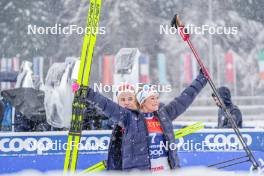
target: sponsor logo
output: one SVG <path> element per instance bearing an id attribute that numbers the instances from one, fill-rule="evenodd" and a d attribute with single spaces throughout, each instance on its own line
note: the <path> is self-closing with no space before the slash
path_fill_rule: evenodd
<path id="1" fill-rule="evenodd" d="M 213 148 L 217 147 L 217 149 L 220 149 L 221 147 L 225 148 L 226 147 L 230 149 L 231 148 L 241 150 L 243 149 L 243 147 L 237 135 L 235 134 L 223 135 L 225 134 L 210 134 L 205 137 L 205 143 L 209 148 Z M 246 134 L 242 134 L 242 136 L 248 146 L 252 144 L 252 138 L 250 135 Z"/>
<path id="2" fill-rule="evenodd" d="M 182 138 L 178 138 L 176 143 L 171 143 L 169 144 L 167 140 L 165 144 L 161 142 L 160 144 L 160 148 L 163 147 L 170 150 L 189 151 L 232 151 L 243 150 L 243 147 L 239 140 L 238 136 L 235 134 L 209 134 L 204 137 L 204 140 L 185 140 Z M 252 138 L 250 135 L 246 134 L 242 134 L 243 138 L 249 147 L 252 143 Z"/>
<path id="3" fill-rule="evenodd" d="M 0 141 L 0 148 L 2 152 L 19 152 L 24 150 L 29 152 L 36 151 L 38 152 L 36 153 L 41 153 L 44 151 L 50 150 L 50 147 L 52 143 L 53 143 L 51 139 L 46 137 L 44 137 L 39 139 L 33 138 L 28 138 L 24 139 L 20 138 L 2 138 Z"/>
<path id="4" fill-rule="evenodd" d="M 59 139 L 53 139 L 48 137 L 34 138 L 31 137 L 27 138 L 21 138 L 15 137 L 10 138 L 6 137 L 8 138 L 1 138 L 0 141 L 0 152 L 2 153 L 15 152 L 25 152 L 29 153 L 31 152 L 39 154 L 42 154 L 48 151 L 57 151 L 66 150 L 68 144 L 65 142 Z M 107 150 L 109 145 L 110 139 L 107 135 L 102 137 L 82 137 L 77 147 L 78 147 L 80 151 L 85 151 L 98 150 L 100 151 Z"/>

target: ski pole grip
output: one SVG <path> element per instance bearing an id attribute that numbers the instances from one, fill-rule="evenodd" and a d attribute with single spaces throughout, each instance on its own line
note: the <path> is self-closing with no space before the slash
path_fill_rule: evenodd
<path id="1" fill-rule="evenodd" d="M 179 19 L 179 16 L 176 14 L 175 14 L 172 19 L 171 22 L 171 26 L 176 28 L 177 30 L 178 27 L 183 26 L 181 23 Z"/>
<path id="2" fill-rule="evenodd" d="M 181 22 L 178 15 L 176 13 L 171 21 L 171 26 L 176 28 L 178 31 L 178 32 L 181 36 L 184 41 L 187 41 L 189 38 L 189 34 L 188 34 L 186 29 L 185 31 L 185 28 L 183 24 Z"/>
<path id="3" fill-rule="evenodd" d="M 184 26 L 180 21 L 179 17 L 176 13 L 175 17 L 176 15 L 176 25 L 179 27 Z"/>

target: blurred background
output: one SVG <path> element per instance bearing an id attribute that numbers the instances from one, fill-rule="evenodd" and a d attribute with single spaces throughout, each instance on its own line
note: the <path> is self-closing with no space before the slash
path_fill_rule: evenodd
<path id="1" fill-rule="evenodd" d="M 215 34 L 191 35 L 191 39 L 196 49 L 205 63 L 217 87 L 226 86 L 230 88 L 233 102 L 240 107 L 246 125 L 254 127 L 264 121 L 264 32 L 263 28 L 264 16 L 264 1 L 252 0 L 225 0 L 221 1 L 213 0 L 150 0 L 146 1 L 132 0 L 107 0 L 102 3 L 100 26 L 105 28 L 105 34 L 97 35 L 97 42 L 94 53 L 91 75 L 91 83 L 101 83 L 109 85 L 113 84 L 113 68 L 115 56 L 121 48 L 138 48 L 143 59 L 139 60 L 139 67 L 143 68 L 139 74 L 139 82 L 172 86 L 172 92 L 161 94 L 162 101 L 167 103 L 181 92 L 195 78 L 199 71 L 194 57 L 186 43 L 177 35 L 160 34 L 160 25 L 169 25 L 171 19 L 175 13 L 179 14 L 185 24 L 192 24 L 196 26 L 208 25 L 215 26 L 237 27 L 238 31 L 236 35 Z M 15 87 L 15 83 L 5 78 L 15 76 L 24 60 L 31 62 L 35 82 L 45 83 L 46 74 L 54 62 L 65 62 L 65 58 L 79 58 L 84 35 L 74 34 L 47 34 L 28 34 L 28 24 L 43 27 L 53 26 L 59 23 L 62 27 L 72 25 L 85 27 L 89 2 L 84 0 L 79 1 L 61 0 L 0 0 L 0 51 L 1 91 Z M 208 84 L 188 111 L 178 118 L 175 123 L 184 123 L 190 121 L 202 121 L 214 124 L 217 120 L 217 109 L 211 97 L 212 92 Z M 112 94 L 104 94 L 111 98 Z"/>

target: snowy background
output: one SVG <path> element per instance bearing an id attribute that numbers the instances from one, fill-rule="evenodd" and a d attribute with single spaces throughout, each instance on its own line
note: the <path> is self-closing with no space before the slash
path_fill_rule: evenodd
<path id="1" fill-rule="evenodd" d="M 263 28 L 264 16 L 264 2 L 256 0 L 226 0 L 222 1 L 212 0 L 151 0 L 145 1 L 133 0 L 103 0 L 101 15 L 100 26 L 105 28 L 106 33 L 97 37 L 91 78 L 92 82 L 101 82 L 102 76 L 99 67 L 100 58 L 104 55 L 114 55 L 123 47 L 139 48 L 141 52 L 148 55 L 150 59 L 150 77 L 151 83 L 158 84 L 159 80 L 157 75 L 158 65 L 156 57 L 158 53 L 164 53 L 167 59 L 166 78 L 174 90 L 169 94 L 163 95 L 164 101 L 170 100 L 166 97 L 172 97 L 179 93 L 185 86 L 182 80 L 183 72 L 182 54 L 191 52 L 188 47 L 177 35 L 160 35 L 160 25 L 168 25 L 174 13 L 180 14 L 185 24 L 193 24 L 197 26 L 205 25 L 228 26 L 238 26 L 238 35 L 192 35 L 191 39 L 212 75 L 217 86 L 227 85 L 232 91 L 235 103 L 239 105 L 248 119 L 262 120 L 264 103 L 263 99 L 264 93 L 264 82 L 259 75 L 261 70 L 258 58 L 259 53 L 264 50 L 264 32 Z M 79 2 L 68 0 L 0 0 L 0 57 L 5 58 L 17 57 L 21 60 L 27 60 L 32 61 L 33 57 L 42 56 L 45 61 L 44 70 L 45 74 L 53 62 L 64 61 L 67 56 L 80 56 L 83 36 L 78 34 L 66 35 L 62 34 L 54 35 L 27 34 L 28 25 L 47 26 L 53 26 L 57 24 L 67 26 L 72 24 L 85 27 L 89 2 L 84 0 Z M 208 85 L 189 112 L 193 116 L 208 116 L 195 107 L 203 106 L 202 111 L 208 110 L 210 115 L 210 106 L 214 104 L 210 98 L 211 91 Z M 236 82 L 228 83 L 225 78 L 225 68 L 224 57 L 228 50 L 232 52 L 236 62 L 235 71 Z M 213 107 L 211 117 L 217 109 Z"/>
<path id="2" fill-rule="evenodd" d="M 180 93 L 188 83 L 185 76 L 186 69 L 184 60 L 188 54 L 192 55 L 186 43 L 184 43 L 178 35 L 172 35 L 160 34 L 160 25 L 169 25 L 172 17 L 175 13 L 179 14 L 185 24 L 233 27 L 237 27 L 238 31 L 237 35 L 211 35 L 207 34 L 203 35 L 192 34 L 191 39 L 195 47 L 208 68 L 217 87 L 222 86 L 227 86 L 231 89 L 234 103 L 241 109 L 245 127 L 264 127 L 264 77 L 259 76 L 264 73 L 264 32 L 263 28 L 264 18 L 264 1 L 258 0 L 176 0 L 150 0 L 146 1 L 132 0 L 102 0 L 100 26 L 105 28 L 106 34 L 98 34 L 93 60 L 91 75 L 91 83 L 100 83 L 103 79 L 101 63 L 105 55 L 116 55 L 121 48 L 138 48 L 140 52 L 148 56 L 150 62 L 148 67 L 150 82 L 154 84 L 160 84 L 158 54 L 163 54 L 166 58 L 166 70 L 165 79 L 172 87 L 172 92 L 160 95 L 163 102 L 167 102 Z M 81 48 L 83 41 L 83 35 L 74 34 L 70 35 L 62 34 L 28 34 L 28 25 L 35 25 L 41 27 L 52 27 L 59 23 L 62 27 L 73 25 L 85 27 L 89 4 L 88 0 L 75 1 L 71 0 L 0 0 L 0 71 L 6 71 L 4 67 L 5 60 L 16 58 L 21 62 L 26 60 L 33 62 L 34 58 L 44 57 L 44 81 L 48 71 L 54 62 L 64 62 L 67 57 L 79 57 L 81 53 Z M 212 92 L 208 84 L 189 109 L 173 123 L 183 126 L 199 121 L 203 121 L 205 125 L 216 127 L 217 109 L 211 97 Z M 179 171 L 178 175 L 213 175 L 217 176 L 234 175 L 234 173 L 221 173 L 203 168 L 196 168 Z M 58 173 L 43 173 L 36 171 L 14 174 L 21 175 L 58 175 Z M 227 53 L 231 53 L 233 60 L 231 67 L 225 63 Z M 54 70 L 64 69 L 62 64 L 58 64 Z M 227 75 L 227 68 L 232 68 L 232 74 Z M 192 74 L 191 80 L 195 78 L 194 70 L 191 70 Z M 71 102 L 61 101 L 71 107 Z M 65 92 L 59 92 L 64 96 Z M 67 109 L 64 105 L 61 109 Z M 52 72 L 49 74 L 57 76 Z M 56 99 L 53 95 L 49 97 Z"/>

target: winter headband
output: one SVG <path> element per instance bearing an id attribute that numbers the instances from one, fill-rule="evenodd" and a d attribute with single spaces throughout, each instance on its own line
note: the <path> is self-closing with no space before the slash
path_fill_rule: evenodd
<path id="1" fill-rule="evenodd" d="M 139 104 L 141 105 L 145 100 L 151 96 L 159 96 L 159 94 L 155 87 L 152 85 L 144 85 L 142 89 L 143 90 L 141 90 L 138 92 L 136 97 Z"/>

